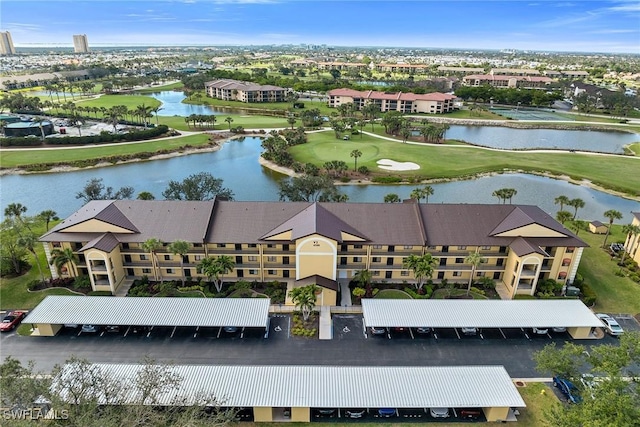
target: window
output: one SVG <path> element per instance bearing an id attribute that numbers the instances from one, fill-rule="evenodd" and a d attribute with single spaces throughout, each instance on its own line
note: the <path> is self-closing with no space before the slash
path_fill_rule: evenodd
<path id="1" fill-rule="evenodd" d="M 195 261 L 199 261 L 203 259 L 203 256 L 201 255 L 194 255 L 194 259 Z"/>
<path id="2" fill-rule="evenodd" d="M 142 271 L 143 274 L 149 274 L 151 273 L 151 269 L 147 268 L 143 268 Z"/>
<path id="3" fill-rule="evenodd" d="M 481 250 L 490 250 L 491 248 L 491 246 L 481 246 Z"/>
<path id="4" fill-rule="evenodd" d="M 562 280 L 566 279 L 567 275 L 567 273 L 565 272 L 560 272 L 558 275 L 558 279 L 561 280 Z"/>
<path id="5" fill-rule="evenodd" d="M 362 262 L 362 257 L 353 257 L 353 261 L 354 263 L 358 263 Z"/>
<path id="6" fill-rule="evenodd" d="M 61 243 L 59 242 L 53 242 L 52 245 L 54 248 L 59 248 L 61 247 Z"/>
<path id="7" fill-rule="evenodd" d="M 268 262 L 276 262 L 277 258 L 276 256 L 268 256 L 267 259 Z"/>
<path id="8" fill-rule="evenodd" d="M 129 243 L 122 243 L 122 248 L 125 249 L 129 249 Z"/>
<path id="9" fill-rule="evenodd" d="M 459 277 L 461 276 L 461 272 L 457 271 L 454 271 L 453 273 L 453 277 Z"/>
<path id="10" fill-rule="evenodd" d="M 257 261 L 257 256 L 248 256 L 248 261 L 253 261 L 253 262 Z"/>
<path id="11" fill-rule="evenodd" d="M 564 258 L 562 262 L 562 266 L 564 266 L 565 267 L 570 265 L 571 263 L 571 259 L 569 258 Z"/>
<path id="12" fill-rule="evenodd" d="M 175 273 L 175 270 L 172 268 L 167 268 L 166 270 L 167 274 L 171 274 Z"/>
<path id="13" fill-rule="evenodd" d="M 455 261 L 455 263 L 460 264 L 460 263 L 464 263 L 464 258 L 456 258 Z"/>
<path id="14" fill-rule="evenodd" d="M 411 245 L 405 245 L 404 248 L 406 250 L 412 250 L 413 248 L 413 246 Z"/>
<path id="15" fill-rule="evenodd" d="M 381 262 L 381 257 L 372 257 L 372 261 L 373 263 L 377 263 Z"/>
<path id="16" fill-rule="evenodd" d="M 164 260 L 166 261 L 170 261 L 171 259 L 171 255 L 166 254 L 165 256 L 164 254 Z"/>
<path id="17" fill-rule="evenodd" d="M 195 243 L 192 245 L 196 248 L 198 248 L 202 247 L 202 244 L 201 243 Z"/>
<path id="18" fill-rule="evenodd" d="M 374 246 L 373 244 L 373 249 L 382 249 L 382 245 L 376 244 Z"/>
<path id="19" fill-rule="evenodd" d="M 248 270 L 249 274 L 250 275 L 257 275 L 257 270 L 255 269 L 250 269 Z"/>
<path id="20" fill-rule="evenodd" d="M 372 276 L 380 276 L 380 271 L 372 271 Z"/>
<path id="21" fill-rule="evenodd" d="M 566 249 L 566 253 L 570 254 L 574 252 L 575 251 L 575 247 L 567 247 Z"/>
<path id="22" fill-rule="evenodd" d="M 363 247 L 364 246 L 360 244 L 356 244 L 355 246 L 354 244 L 354 249 L 362 249 Z"/>
<path id="23" fill-rule="evenodd" d="M 225 248 L 226 246 L 226 244 L 220 243 L 215 245 L 217 246 L 215 247 L 220 248 Z"/>
<path id="24" fill-rule="evenodd" d="M 283 251 L 288 251 L 290 250 L 289 245 L 290 244 L 283 244 Z"/>
<path id="25" fill-rule="evenodd" d="M 248 244 L 247 246 L 250 248 L 256 248 L 257 246 L 257 244 Z"/>
<path id="26" fill-rule="evenodd" d="M 409 276 L 409 271 L 405 270 L 402 270 L 401 272 L 401 276 Z"/>
<path id="27" fill-rule="evenodd" d="M 148 260 L 148 256 L 143 254 L 140 255 L 140 260 L 145 261 L 143 260 Z"/>
<path id="28" fill-rule="evenodd" d="M 479 277 L 483 277 L 485 276 L 485 272 L 481 271 L 480 272 L 476 272 L 476 276 Z"/>
<path id="29" fill-rule="evenodd" d="M 269 248 L 275 248 L 276 245 L 274 244 L 267 244 L 266 247 Z"/>
<path id="30" fill-rule="evenodd" d="M 270 275 L 274 275 L 276 274 L 276 270 L 275 270 L 269 269 L 271 270 L 267 270 L 267 274 Z"/>
<path id="31" fill-rule="evenodd" d="M 467 248 L 467 246 L 463 245 L 462 246 L 458 246 L 458 250 L 466 250 Z"/>

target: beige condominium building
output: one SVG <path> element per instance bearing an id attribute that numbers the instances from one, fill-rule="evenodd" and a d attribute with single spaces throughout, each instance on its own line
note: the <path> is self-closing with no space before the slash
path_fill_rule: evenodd
<path id="1" fill-rule="evenodd" d="M 16 54 L 16 52 L 11 35 L 9 31 L 0 32 L 0 54 L 5 55 L 12 55 Z"/>
<path id="2" fill-rule="evenodd" d="M 544 76 L 516 75 L 488 74 L 483 74 L 481 75 L 468 75 L 463 78 L 463 85 L 468 86 L 479 86 L 488 85 L 500 88 L 525 88 L 529 89 L 536 88 L 545 88 L 555 81 L 552 78 Z"/>
<path id="3" fill-rule="evenodd" d="M 457 97 L 453 95 L 436 92 L 425 94 L 404 93 L 400 92 L 396 93 L 389 93 L 374 91 L 361 91 L 345 88 L 331 90 L 327 93 L 329 97 L 329 107 L 337 107 L 342 104 L 353 103 L 359 111 L 367 104 L 372 103 L 378 106 L 381 112 L 394 111 L 399 111 L 405 113 L 431 113 L 433 114 L 451 112 L 454 108 L 454 101 Z"/>
<path id="4" fill-rule="evenodd" d="M 183 265 L 186 278 L 198 278 L 197 265 L 204 257 L 231 256 L 235 263 L 233 270 L 224 280 L 285 281 L 289 288 L 314 283 L 323 289 L 317 303 L 334 306 L 340 283 L 349 282 L 359 270 L 370 270 L 374 282 L 415 282 L 412 271 L 403 267 L 403 260 L 410 255 L 431 254 L 438 259 L 432 280 L 467 283 L 473 267 L 464 260 L 470 253 L 479 252 L 485 261 L 475 270 L 475 277 L 490 276 L 511 298 L 517 294 L 534 295 L 538 281 L 551 279 L 570 284 L 575 277 L 585 243 L 538 207 L 525 205 L 439 204 L 332 203 L 278 202 L 106 200 L 90 202 L 41 237 L 49 258 L 53 249 L 71 248 L 78 256 L 78 264 L 61 269 L 63 278 L 77 273 L 90 276 L 93 289 L 114 292 L 127 280 L 154 275 L 154 263 L 165 280 L 180 280 Z M 176 240 L 187 240 L 191 249 L 181 258 L 167 250 L 167 245 Z M 142 243 L 154 237 L 164 244 L 154 257 L 142 248 Z"/>
<path id="5" fill-rule="evenodd" d="M 213 98 L 230 101 L 251 102 L 284 102 L 287 90 L 284 88 L 271 85 L 261 85 L 253 83 L 227 79 L 221 79 L 204 83 L 207 95 Z"/>
<path id="6" fill-rule="evenodd" d="M 635 261 L 640 264 L 640 234 L 628 234 L 626 238 L 624 246 L 625 250 L 630 257 Z M 632 224 L 633 225 L 640 227 L 640 212 L 632 212 L 633 217 Z"/>

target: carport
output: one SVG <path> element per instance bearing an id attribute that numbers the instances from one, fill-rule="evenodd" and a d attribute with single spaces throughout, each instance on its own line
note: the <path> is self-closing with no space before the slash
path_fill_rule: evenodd
<path id="1" fill-rule="evenodd" d="M 67 324 L 106 326 L 110 325 L 129 326 L 139 326 L 192 327 L 197 328 L 212 327 L 267 328 L 270 299 L 264 298 L 179 298 L 165 297 L 161 298 L 143 297 L 117 297 L 47 296 L 37 307 L 30 312 L 23 322 L 32 324 L 34 329 L 33 336 L 54 336 Z"/>
<path id="2" fill-rule="evenodd" d="M 225 407 L 251 408 L 254 422 L 310 422 L 315 411 L 320 408 L 336 409 L 336 416 L 343 418 L 344 408 L 367 408 L 375 412 L 376 408 L 414 409 L 435 408 L 475 408 L 482 409 L 488 421 L 516 420 L 512 408 L 522 408 L 526 406 L 512 380 L 503 366 L 408 367 L 304 366 L 245 366 L 177 365 L 168 368 L 182 378 L 180 388 L 168 390 L 158 396 L 157 405 L 171 405 L 175 402 L 191 403 L 203 395 L 219 397 Z M 135 384 L 133 380 L 143 366 L 138 364 L 96 364 L 99 370 L 123 384 Z M 138 394 L 125 388 L 120 390 L 123 404 L 131 403 Z M 66 364 L 60 375 L 65 375 Z"/>
<path id="3" fill-rule="evenodd" d="M 363 299 L 362 303 L 365 326 L 383 328 L 401 327 L 462 328 L 466 327 L 487 328 L 505 328 L 564 327 L 574 339 L 585 339 L 590 337 L 592 327 L 602 327 L 602 322 L 578 299 L 554 300 L 389 300 Z"/>

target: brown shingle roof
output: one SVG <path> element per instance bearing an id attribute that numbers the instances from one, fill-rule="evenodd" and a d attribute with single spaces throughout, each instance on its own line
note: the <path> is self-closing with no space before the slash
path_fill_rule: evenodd
<path id="1" fill-rule="evenodd" d="M 538 246 L 529 242 L 526 238 L 518 237 L 513 240 L 509 246 L 519 257 L 533 253 L 537 253 L 546 256 L 550 256 L 545 252 Z"/>
<path id="2" fill-rule="evenodd" d="M 119 245 L 118 239 L 111 233 L 106 233 L 90 241 L 79 250 L 81 252 L 92 248 L 106 252 L 110 252 Z"/>
<path id="3" fill-rule="evenodd" d="M 294 281 L 296 286 L 306 286 L 311 284 L 315 284 L 322 287 L 334 290 L 334 291 L 338 291 L 338 285 L 337 281 L 329 279 L 323 276 L 317 275 L 313 275 L 308 277 Z"/>
<path id="4" fill-rule="evenodd" d="M 56 232 L 84 222 L 92 219 L 96 219 L 109 224 L 135 232 L 139 231 L 135 226 L 114 204 L 114 200 L 95 200 L 89 202 L 77 211 L 53 228 L 50 233 Z"/>

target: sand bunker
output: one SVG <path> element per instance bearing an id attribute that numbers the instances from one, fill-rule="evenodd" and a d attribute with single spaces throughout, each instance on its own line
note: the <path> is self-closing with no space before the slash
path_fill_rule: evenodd
<path id="1" fill-rule="evenodd" d="M 421 167 L 417 164 L 412 162 L 398 162 L 388 159 L 382 159 L 377 161 L 378 167 L 382 169 L 396 171 L 418 170 Z"/>

